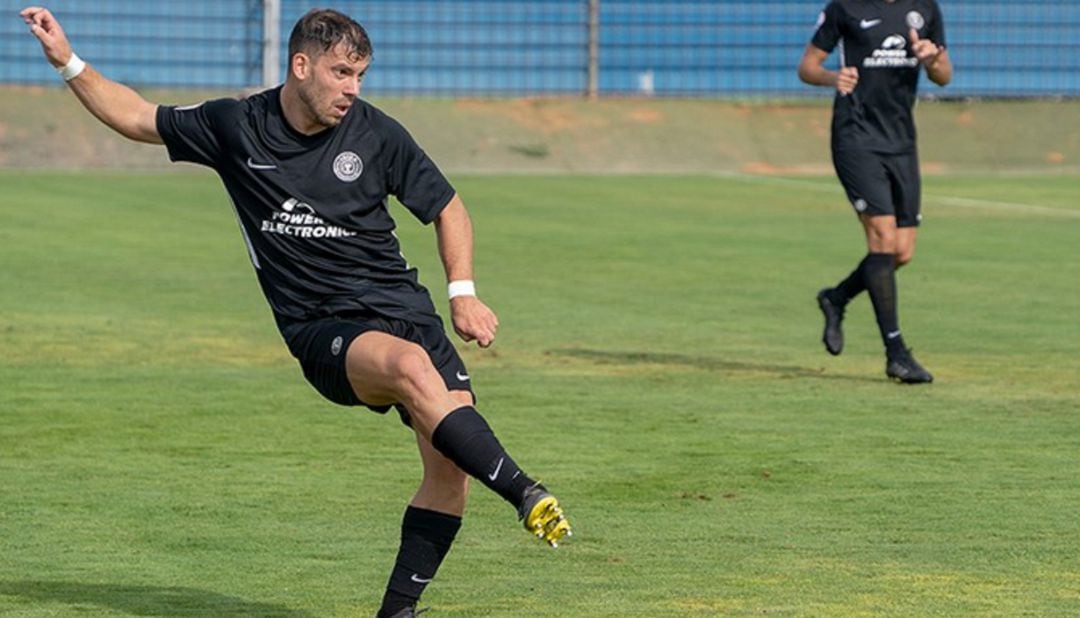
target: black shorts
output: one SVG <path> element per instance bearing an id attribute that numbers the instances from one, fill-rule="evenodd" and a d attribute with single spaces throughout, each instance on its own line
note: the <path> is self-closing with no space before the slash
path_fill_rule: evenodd
<path id="1" fill-rule="evenodd" d="M 920 224 L 921 182 L 918 159 L 916 152 L 897 154 L 892 154 L 861 150 L 833 150 L 833 163 L 838 177 L 856 213 L 872 216 L 883 215 L 892 215 L 896 217 L 897 227 L 916 227 Z"/>
<path id="2" fill-rule="evenodd" d="M 420 345 L 428 354 L 449 390 L 472 391 L 466 367 L 447 336 L 441 322 L 434 318 L 430 323 L 415 322 L 369 314 L 350 314 L 300 322 L 278 321 L 281 332 L 293 356 L 298 359 L 306 379 L 319 393 L 332 402 L 347 406 L 365 406 L 379 413 L 387 413 L 391 405 L 372 405 L 359 400 L 348 379 L 346 368 L 346 352 L 355 338 L 368 331 L 379 331 Z M 407 411 L 397 405 L 403 421 L 408 424 Z"/>

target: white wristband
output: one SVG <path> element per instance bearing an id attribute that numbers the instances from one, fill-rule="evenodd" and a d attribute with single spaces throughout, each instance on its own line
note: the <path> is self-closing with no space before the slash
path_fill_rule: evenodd
<path id="1" fill-rule="evenodd" d="M 471 280 L 460 280 L 456 281 L 451 281 L 448 285 L 448 295 L 450 299 L 452 299 L 458 296 L 476 296 L 475 283 Z"/>
<path id="2" fill-rule="evenodd" d="M 67 82 L 75 78 L 83 72 L 87 64 L 78 56 L 73 52 L 67 64 L 57 69 L 62 78 Z"/>

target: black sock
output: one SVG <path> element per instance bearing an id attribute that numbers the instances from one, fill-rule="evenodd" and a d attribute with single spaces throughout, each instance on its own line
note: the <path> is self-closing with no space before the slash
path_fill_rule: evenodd
<path id="1" fill-rule="evenodd" d="M 857 267 L 842 281 L 833 289 L 829 295 L 831 301 L 837 305 L 845 305 L 852 299 L 860 293 L 866 290 L 866 286 L 864 276 L 864 268 L 867 261 L 866 256 Z"/>
<path id="2" fill-rule="evenodd" d="M 401 542 L 395 565 L 390 577 L 377 618 L 388 618 L 405 608 L 415 606 L 426 586 L 434 577 L 441 563 L 448 552 L 461 525 L 461 518 L 456 516 L 411 506 L 406 509 L 402 523 Z"/>
<path id="3" fill-rule="evenodd" d="M 434 447 L 463 470 L 497 493 L 517 508 L 521 506 L 523 492 L 535 482 L 524 474 L 503 448 L 482 416 L 472 406 L 464 406 L 453 411 L 443 419 L 433 432 L 431 442 Z"/>
<path id="4" fill-rule="evenodd" d="M 863 267 L 865 286 L 870 296 L 881 335 L 886 348 L 886 354 L 891 355 L 905 348 L 898 323 L 897 296 L 895 277 L 895 258 L 894 254 L 878 253 L 869 253 L 865 259 Z"/>

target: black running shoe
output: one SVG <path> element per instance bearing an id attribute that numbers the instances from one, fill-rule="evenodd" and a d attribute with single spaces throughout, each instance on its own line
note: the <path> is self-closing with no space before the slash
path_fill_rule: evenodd
<path id="1" fill-rule="evenodd" d="M 910 349 L 903 349 L 887 359 L 886 370 L 887 376 L 902 383 L 912 384 L 929 383 L 933 382 L 933 376 L 914 359 Z"/>
<path id="2" fill-rule="evenodd" d="M 822 339 L 827 351 L 833 355 L 841 354 L 844 344 L 844 338 L 841 326 L 844 315 L 844 305 L 839 305 L 833 302 L 829 296 L 830 288 L 826 288 L 819 291 L 817 295 L 817 302 L 825 318 L 825 324 Z"/>

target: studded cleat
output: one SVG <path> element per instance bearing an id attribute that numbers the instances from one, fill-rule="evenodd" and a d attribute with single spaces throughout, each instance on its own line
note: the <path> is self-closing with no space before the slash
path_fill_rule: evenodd
<path id="1" fill-rule="evenodd" d="M 887 359 L 886 368 L 886 373 L 888 377 L 900 382 L 910 384 L 931 383 L 934 377 L 914 359 L 909 349 L 905 349 Z"/>
<path id="2" fill-rule="evenodd" d="M 557 499 L 538 483 L 525 491 L 524 500 L 519 510 L 519 518 L 522 522 L 525 529 L 547 542 L 552 548 L 557 548 L 559 540 L 566 536 L 572 536 L 572 532 L 568 521 L 565 517 Z"/>
<path id="3" fill-rule="evenodd" d="M 838 305 L 828 296 L 831 289 L 826 288 L 819 291 L 816 298 L 820 309 L 824 315 L 825 323 L 822 339 L 827 351 L 833 355 L 840 355 L 844 346 L 844 338 L 841 324 L 844 316 L 844 305 Z"/>

